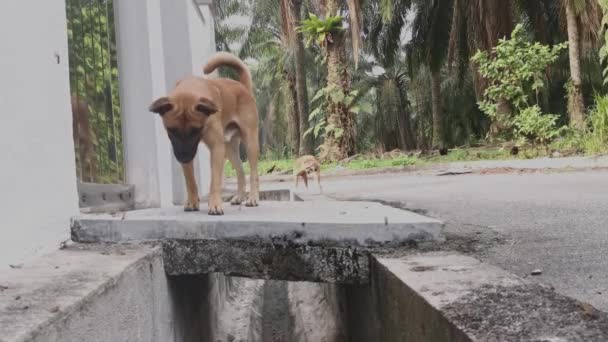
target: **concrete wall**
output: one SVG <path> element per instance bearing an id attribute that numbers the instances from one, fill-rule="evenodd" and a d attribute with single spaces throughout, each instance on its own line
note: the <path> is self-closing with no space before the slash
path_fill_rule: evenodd
<path id="1" fill-rule="evenodd" d="M 177 320 L 180 316 L 176 314 L 169 290 L 169 284 L 164 273 L 160 253 L 156 253 L 138 261 L 135 265 L 127 269 L 103 292 L 94 294 L 91 301 L 85 304 L 77 311 L 64 318 L 60 324 L 55 323 L 44 329 L 29 341 L 33 342 L 54 341 L 72 342 L 143 341 L 174 342 L 191 341 L 184 337 L 191 335 L 184 325 L 179 325 Z"/>
<path id="2" fill-rule="evenodd" d="M 234 277 L 227 277 L 221 274 L 208 275 L 208 284 L 205 288 L 209 315 L 209 341 L 261 342 L 270 341 L 283 341 L 302 342 L 313 341 L 344 342 L 348 341 L 346 308 L 344 293 L 341 286 L 331 284 L 256 280 Z"/>
<path id="3" fill-rule="evenodd" d="M 227 277 L 218 273 L 208 275 L 208 288 L 206 295 L 209 314 L 209 320 L 208 341 L 217 341 L 252 342 L 263 341 L 262 336 L 262 318 L 264 301 L 263 288 L 265 281 L 261 280 L 253 280 L 235 277 Z"/>
<path id="4" fill-rule="evenodd" d="M 18 0 L 2 0 L 0 4 L 0 105 L 3 113 L 0 122 L 0 205 L 2 234 L 0 238 L 0 268 L 19 262 L 37 253 L 56 248 L 61 240 L 69 239 L 69 217 L 77 212 L 78 200 L 76 186 L 75 159 L 72 138 L 71 109 L 70 105 L 67 40 L 65 5 L 63 0 L 28 1 Z"/>
<path id="5" fill-rule="evenodd" d="M 380 261 L 373 258 L 371 284 L 366 286 L 345 286 L 346 296 L 348 329 L 351 342 L 366 342 L 370 341 L 397 342 L 466 342 L 472 341 L 462 331 L 457 328 L 436 309 L 407 285 L 406 280 L 399 277 L 390 269 Z"/>
<path id="6" fill-rule="evenodd" d="M 44 342 L 51 341 L 74 342 L 140 341 L 153 342 L 187 342 L 216 341 L 210 339 L 210 324 L 209 299 L 212 295 L 209 276 L 202 275 L 167 278 L 164 272 L 161 249 L 142 246 L 124 246 L 80 245 L 53 252 L 24 264 L 22 268 L 0 271 L 0 282 L 3 286 L 0 296 L 0 341 Z"/>

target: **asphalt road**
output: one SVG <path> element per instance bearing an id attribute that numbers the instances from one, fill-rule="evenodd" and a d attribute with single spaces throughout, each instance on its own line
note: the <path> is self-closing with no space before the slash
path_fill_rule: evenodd
<path id="1" fill-rule="evenodd" d="M 467 174 L 450 176 L 424 175 L 408 173 L 327 178 L 323 184 L 325 194 L 343 199 L 384 201 L 400 207 L 417 210 L 445 221 L 447 241 L 444 247 L 471 254 L 489 263 L 497 265 L 514 273 L 555 287 L 557 291 L 589 303 L 604 311 L 608 311 L 608 170 L 590 170 L 552 173 Z M 531 276 L 531 272 L 536 269 L 543 270 L 540 276 Z M 310 192 L 316 192 L 314 183 Z"/>

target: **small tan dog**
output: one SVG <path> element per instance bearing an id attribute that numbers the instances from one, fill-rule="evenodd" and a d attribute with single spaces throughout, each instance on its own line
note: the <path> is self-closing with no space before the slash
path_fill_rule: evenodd
<path id="1" fill-rule="evenodd" d="M 320 164 L 315 157 L 310 155 L 306 155 L 299 158 L 295 161 L 294 165 L 295 187 L 298 188 L 299 178 L 302 178 L 304 182 L 306 188 L 308 188 L 308 175 L 315 171 L 316 174 L 320 192 L 323 193 L 322 187 L 320 181 L 320 171 L 321 169 Z"/>
<path id="2" fill-rule="evenodd" d="M 193 161 L 200 141 L 204 142 L 209 147 L 211 163 L 211 179 L 208 214 L 213 215 L 223 215 L 221 190 L 225 159 L 229 159 L 237 173 L 238 187 L 237 194 L 231 199 L 231 204 L 238 205 L 245 201 L 245 205 L 249 207 L 259 206 L 259 179 L 257 166 L 259 154 L 258 129 L 258 114 L 252 88 L 251 72 L 242 61 L 232 54 L 221 52 L 213 55 L 204 68 L 204 73 L 209 74 L 221 66 L 227 66 L 236 69 L 240 78 L 239 82 L 225 78 L 212 79 L 192 76 L 180 80 L 168 96 L 157 99 L 150 107 L 150 111 L 160 114 L 172 145 L 175 157 L 182 164 L 188 195 L 185 211 L 198 211 L 200 201 L 194 174 Z M 247 200 L 245 189 L 245 175 L 239 155 L 239 147 L 241 140 L 245 143 L 251 171 L 250 178 L 250 191 Z"/>
<path id="3" fill-rule="evenodd" d="M 85 99 L 76 95 L 72 95 L 71 99 L 73 131 L 73 139 L 74 143 L 78 148 L 79 158 L 82 174 L 80 180 L 84 182 L 93 182 L 96 180 L 97 172 L 97 168 L 93 140 L 93 132 L 89 118 L 90 114 L 89 105 Z"/>

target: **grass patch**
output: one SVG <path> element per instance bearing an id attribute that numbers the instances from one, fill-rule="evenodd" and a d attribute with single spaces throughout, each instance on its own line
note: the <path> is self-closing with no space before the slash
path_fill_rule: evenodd
<path id="1" fill-rule="evenodd" d="M 447 156 L 423 156 L 419 157 L 411 156 L 403 156 L 379 158 L 377 157 L 361 156 L 344 164 L 332 163 L 326 163 L 321 167 L 325 170 L 334 170 L 338 168 L 349 170 L 362 170 L 421 165 L 439 163 L 444 163 L 464 161 L 513 159 L 508 150 L 497 148 L 481 148 L 477 149 L 453 149 Z M 279 159 L 275 160 L 267 159 L 259 161 L 259 170 L 261 175 L 268 174 L 271 169 L 273 173 L 292 174 L 294 159 Z M 233 177 L 237 174 L 228 162 L 225 165 L 225 174 L 229 177 Z M 525 151 L 520 154 L 519 158 L 530 158 L 538 156 L 538 153 L 534 151 Z M 249 165 L 246 161 L 243 165 L 247 174 L 250 170 Z"/>
<path id="2" fill-rule="evenodd" d="M 500 148 L 474 148 L 470 149 L 453 149 L 445 156 L 435 156 L 423 158 L 426 162 L 433 163 L 444 163 L 466 161 L 491 160 L 498 160 L 511 159 L 516 158 L 511 155 L 509 150 Z"/>
<path id="3" fill-rule="evenodd" d="M 327 170 L 339 167 L 350 170 L 359 170 L 381 168 L 405 166 L 420 164 L 421 160 L 414 157 L 403 156 L 403 157 L 388 159 L 359 159 L 353 160 L 346 164 L 328 163 L 323 165 L 322 168 Z M 273 172 L 292 174 L 294 159 L 280 159 L 278 160 L 263 160 L 259 162 L 259 167 L 260 174 L 268 174 L 270 169 Z M 227 177 L 233 177 L 237 174 L 228 161 L 225 165 L 225 173 Z M 244 168 L 246 173 L 249 173 L 250 169 L 249 164 L 245 161 Z"/>
<path id="4" fill-rule="evenodd" d="M 354 170 L 359 170 L 379 168 L 395 167 L 404 166 L 409 166 L 413 165 L 420 164 L 420 159 L 413 157 L 402 156 L 404 157 L 391 158 L 389 159 L 356 159 L 342 166 L 347 169 Z"/>

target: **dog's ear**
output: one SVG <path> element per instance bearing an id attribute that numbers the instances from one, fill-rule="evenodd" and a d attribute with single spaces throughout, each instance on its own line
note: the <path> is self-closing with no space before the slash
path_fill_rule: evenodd
<path id="1" fill-rule="evenodd" d="M 160 114 L 161 116 L 173 109 L 173 105 L 168 97 L 161 97 L 152 103 L 149 108 L 149 111 L 155 113 Z"/>
<path id="2" fill-rule="evenodd" d="M 196 110 L 197 111 L 208 116 L 209 116 L 217 112 L 218 110 L 217 106 L 210 100 L 206 98 L 200 98 L 195 108 Z"/>

